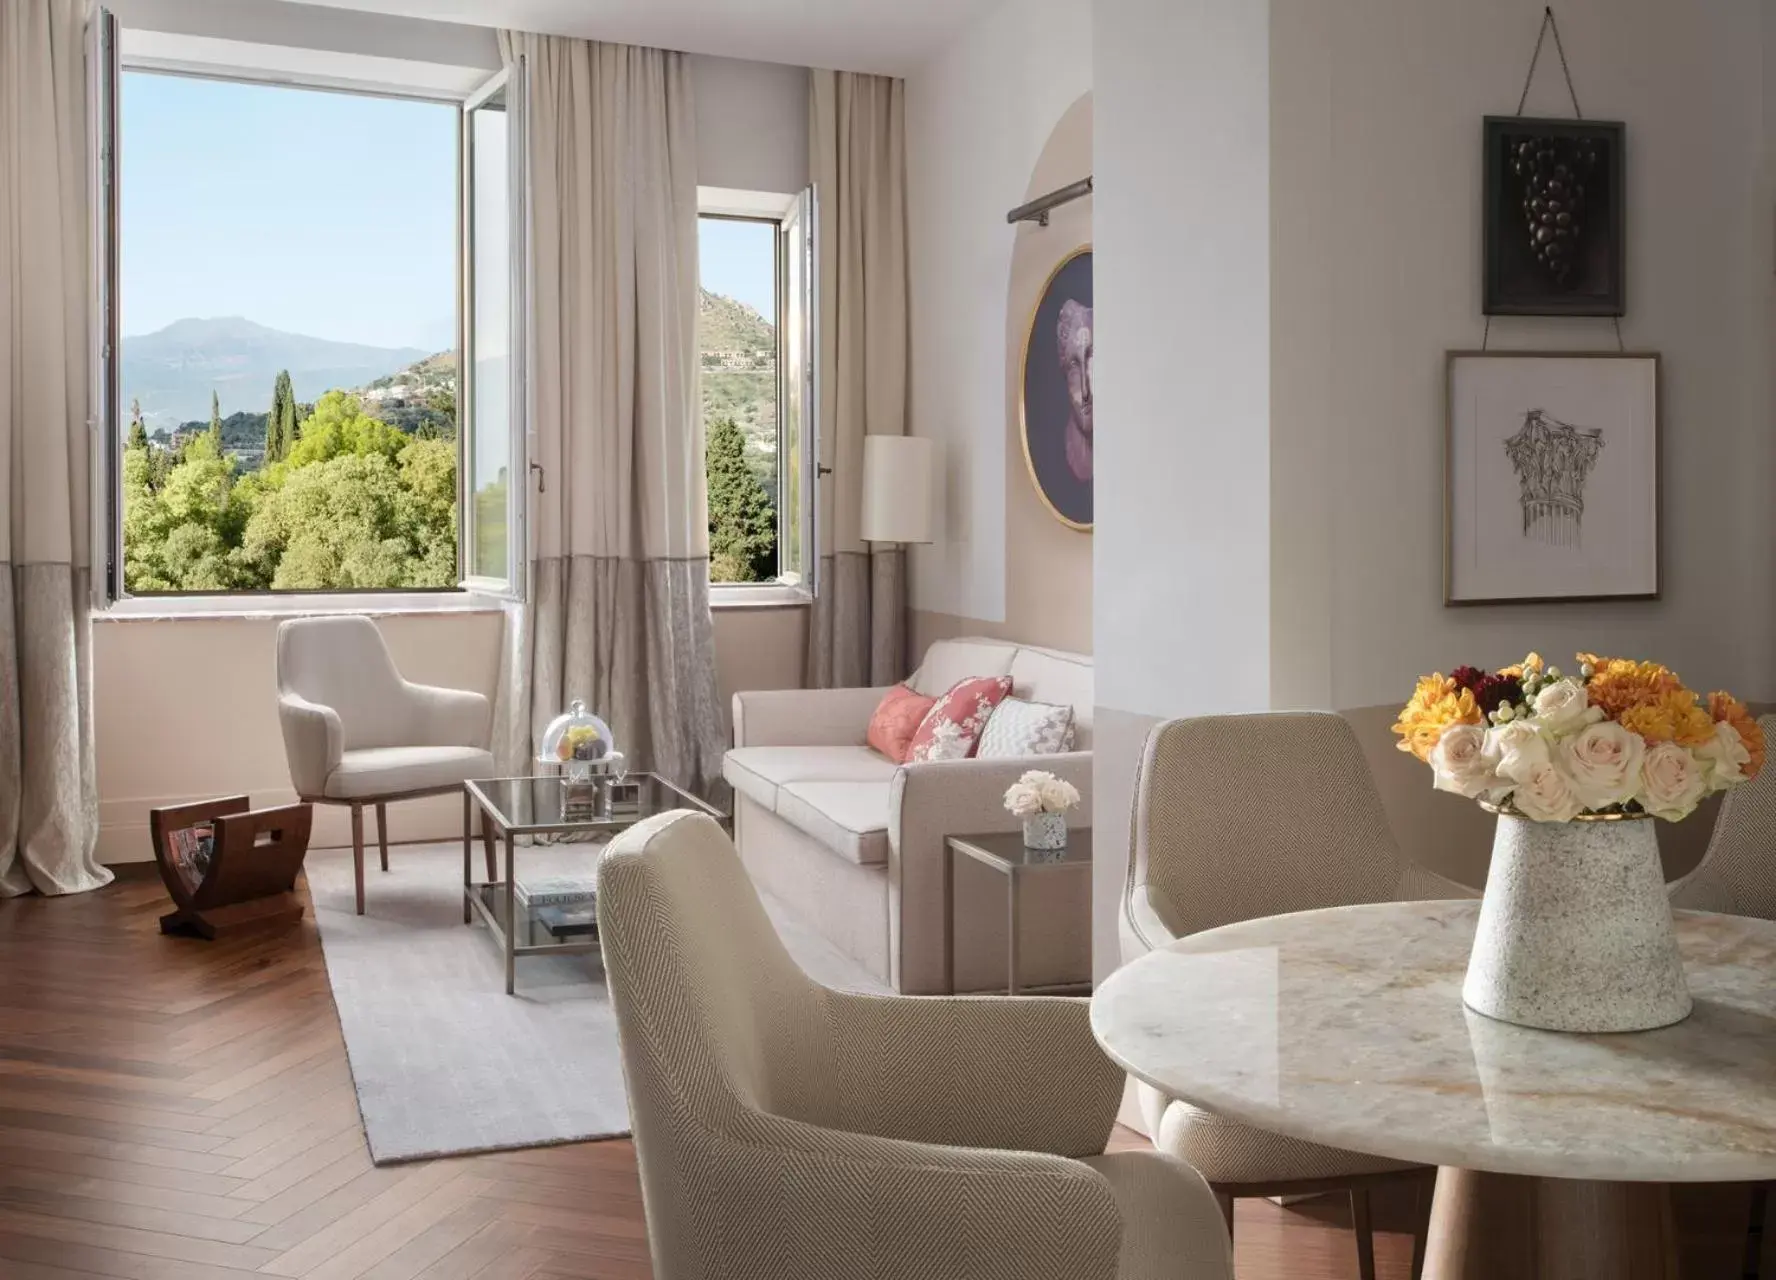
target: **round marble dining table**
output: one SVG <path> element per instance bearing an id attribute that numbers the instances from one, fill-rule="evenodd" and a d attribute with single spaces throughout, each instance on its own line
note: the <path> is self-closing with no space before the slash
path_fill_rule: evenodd
<path id="1" fill-rule="evenodd" d="M 1357 906 L 1258 919 L 1197 934 L 1134 961 L 1105 980 L 1091 1000 L 1092 1027 L 1108 1055 L 1134 1076 L 1171 1096 L 1266 1130 L 1341 1148 L 1439 1166 L 1424 1275 L 1430 1280 L 1665 1280 L 1678 1274 L 1667 1184 L 1677 1182 L 1776 1180 L 1776 923 L 1705 913 L 1677 912 L 1677 934 L 1695 1004 L 1688 1020 L 1653 1032 L 1605 1035 L 1546 1032 L 1494 1021 L 1463 1006 L 1460 990 L 1479 908 L 1476 902 L 1424 902 Z"/>

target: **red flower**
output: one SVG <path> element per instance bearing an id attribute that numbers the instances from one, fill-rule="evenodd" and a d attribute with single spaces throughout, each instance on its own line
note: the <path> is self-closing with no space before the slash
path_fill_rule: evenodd
<path id="1" fill-rule="evenodd" d="M 1521 682 L 1518 678 L 1499 675 L 1485 675 L 1474 692 L 1475 700 L 1485 714 L 1489 716 L 1505 703 L 1516 704 L 1522 702 L 1524 696 Z"/>
<path id="2" fill-rule="evenodd" d="M 1453 680 L 1457 687 L 1476 694 L 1486 681 L 1493 678 L 1488 671 L 1469 665 L 1455 667 L 1449 678 Z"/>

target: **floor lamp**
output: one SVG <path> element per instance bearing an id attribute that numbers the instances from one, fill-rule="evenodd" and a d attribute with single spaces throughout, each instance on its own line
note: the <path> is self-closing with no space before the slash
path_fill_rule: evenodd
<path id="1" fill-rule="evenodd" d="M 864 440 L 861 538 L 871 544 L 927 544 L 933 541 L 936 445 L 931 439 L 894 435 L 867 435 Z M 895 678 L 904 677 L 910 670 L 907 659 L 911 612 L 903 592 L 897 599 L 885 592 L 886 598 L 872 600 L 872 610 L 901 610 L 900 624 L 897 630 L 899 652 L 890 656 L 889 666 Z M 883 589 L 892 586 L 885 575 L 873 575 Z M 907 557 L 902 556 L 903 576 Z"/>

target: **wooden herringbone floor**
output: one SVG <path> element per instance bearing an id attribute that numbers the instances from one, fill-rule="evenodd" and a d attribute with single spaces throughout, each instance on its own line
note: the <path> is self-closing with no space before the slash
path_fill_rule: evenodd
<path id="1" fill-rule="evenodd" d="M 7 1280 L 232 1280 L 271 1276 L 324 1280 L 644 1280 L 650 1273 L 631 1144 L 614 1141 L 375 1169 L 364 1144 L 341 1037 L 313 924 L 266 938 L 209 943 L 160 937 L 155 919 L 168 906 L 158 882 L 133 872 L 102 892 L 66 899 L 29 898 L 0 903 L 0 1276 Z M 1298 1212 L 1251 1200 L 1239 1205 L 1239 1269 L 1242 1280 L 1342 1280 L 1356 1275 L 1354 1253 L 1335 1201 L 1320 1200 Z M 1734 1204 L 1715 1197 L 1699 1201 L 1714 1231 L 1689 1234 L 1691 1260 L 1713 1259 L 1687 1275 L 1737 1276 Z M 1406 1205 L 1377 1205 L 1381 1280 L 1403 1280 L 1407 1270 Z"/>

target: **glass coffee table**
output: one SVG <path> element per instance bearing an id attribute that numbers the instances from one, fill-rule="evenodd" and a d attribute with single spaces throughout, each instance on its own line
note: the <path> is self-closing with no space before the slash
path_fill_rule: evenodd
<path id="1" fill-rule="evenodd" d="M 596 954 L 600 951 L 595 914 L 595 882 L 598 854 L 611 837 L 655 815 L 681 808 L 704 814 L 727 826 L 728 816 L 655 774 L 632 773 L 617 781 L 571 782 L 562 777 L 532 777 L 469 781 L 464 788 L 464 924 L 472 924 L 478 914 L 504 952 L 506 993 L 514 994 L 516 959 L 530 955 Z M 591 838 L 597 843 L 573 875 L 526 881 L 519 877 L 517 863 L 525 853 L 516 846 L 516 838 L 527 834 Z M 488 852 L 489 881 L 473 880 L 473 832 L 478 808 L 485 838 L 504 841 L 503 877 L 496 879 L 491 847 Z"/>

